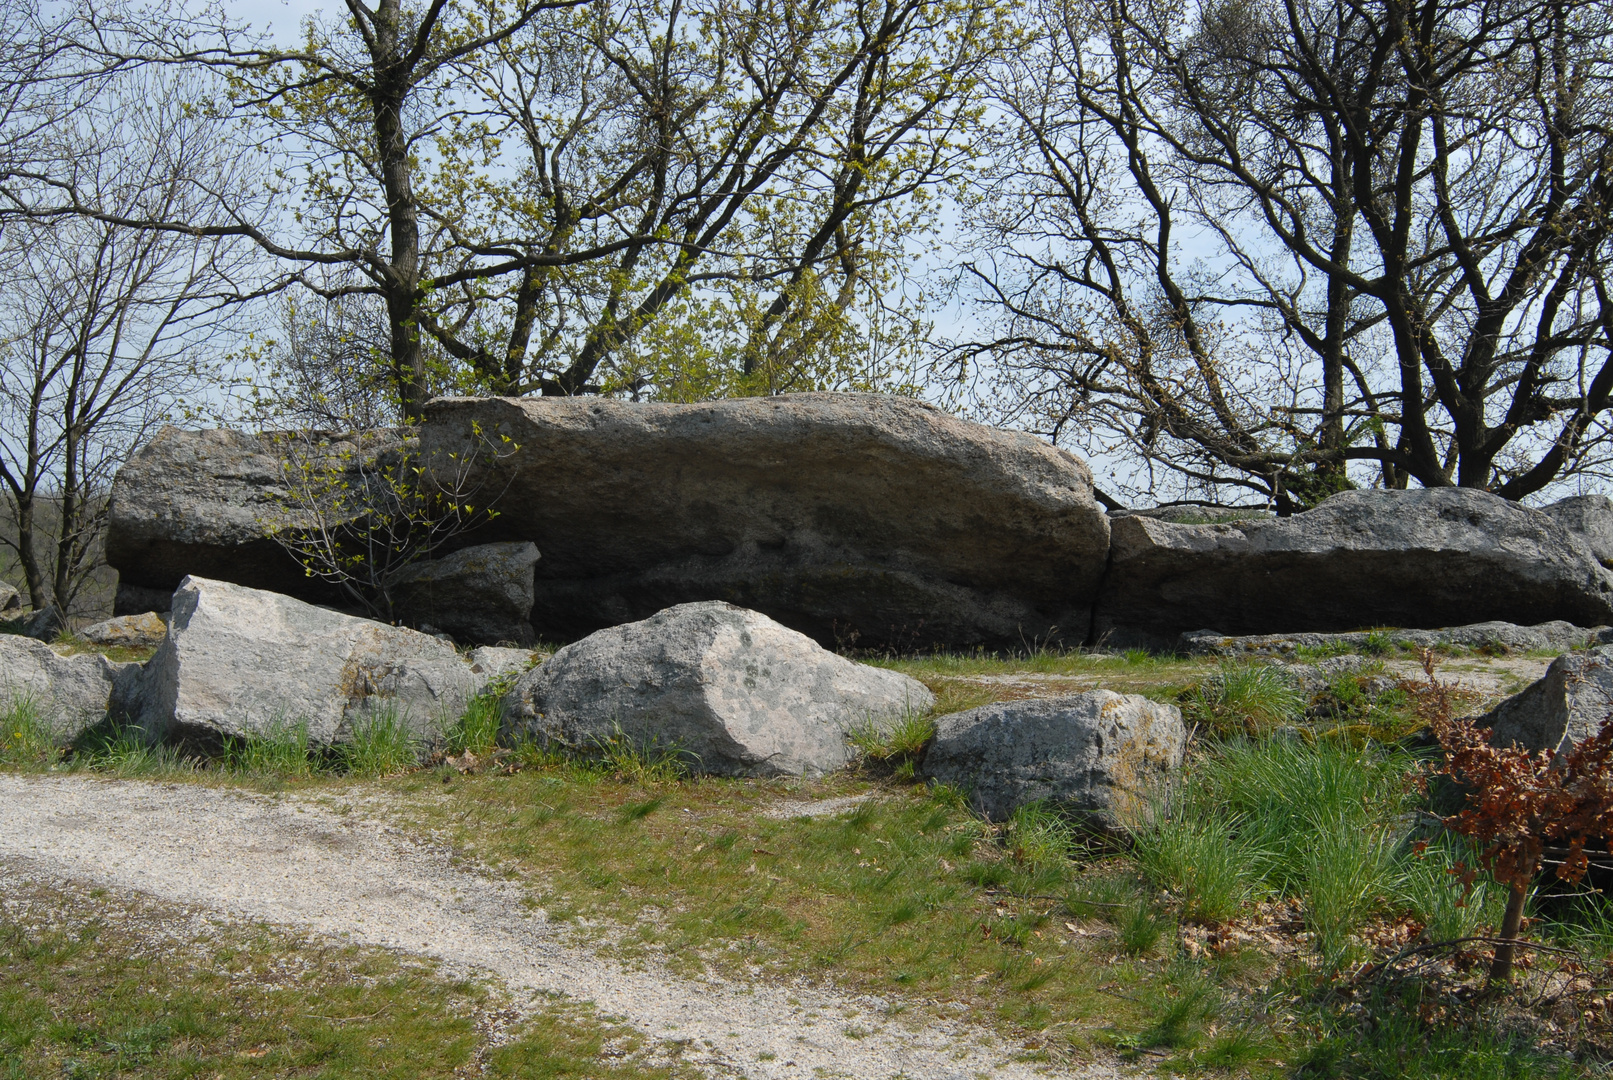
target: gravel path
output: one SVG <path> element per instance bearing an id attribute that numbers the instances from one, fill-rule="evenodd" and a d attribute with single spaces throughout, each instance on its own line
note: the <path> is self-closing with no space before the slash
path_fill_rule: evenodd
<path id="1" fill-rule="evenodd" d="M 929 1022 L 916 1031 L 885 1015 L 880 1001 L 805 986 L 689 979 L 663 971 L 624 968 L 568 941 L 565 932 L 521 905 L 517 887 L 454 867 L 450 858 L 360 814 L 343 815 L 302 798 L 261 796 L 192 785 L 0 774 L 0 890 L 8 880 L 67 878 L 206 908 L 237 919 L 282 924 L 437 959 L 453 967 L 490 973 L 517 996 L 559 992 L 586 1001 L 657 1039 L 691 1040 L 682 1060 L 700 1063 L 712 1076 L 763 1078 L 825 1077 L 884 1078 L 902 1076 L 927 1080 L 1056 1076 L 1101 1080 L 1124 1075 L 1102 1065 L 1069 1068 L 1013 1061 L 1020 1049 L 962 1020 Z"/>

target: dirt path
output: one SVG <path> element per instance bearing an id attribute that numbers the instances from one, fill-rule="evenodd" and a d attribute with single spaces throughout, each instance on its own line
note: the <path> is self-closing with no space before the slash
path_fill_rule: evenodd
<path id="1" fill-rule="evenodd" d="M 431 957 L 454 967 L 491 973 L 518 998 L 559 992 L 586 1001 L 657 1039 L 691 1040 L 683 1060 L 699 1062 L 712 1076 L 751 1077 L 945 1078 L 1063 1076 L 1095 1080 L 1123 1075 L 1106 1067 L 1061 1068 L 1013 1061 L 1021 1050 L 962 1020 L 929 1022 L 916 1031 L 885 1015 L 882 1001 L 794 985 L 692 980 L 657 970 L 625 969 L 567 941 L 563 931 L 524 907 L 517 887 L 456 868 L 447 856 L 359 814 L 343 815 L 301 798 L 262 796 L 195 786 L 88 778 L 0 776 L 0 891 L 8 880 L 66 878 L 203 907 L 240 920 L 276 923 Z"/>

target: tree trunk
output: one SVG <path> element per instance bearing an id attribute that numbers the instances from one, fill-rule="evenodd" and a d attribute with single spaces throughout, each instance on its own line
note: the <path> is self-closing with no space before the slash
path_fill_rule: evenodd
<path id="1" fill-rule="evenodd" d="M 1528 890 L 1526 885 L 1513 885 L 1510 893 L 1500 932 L 1501 944 L 1497 945 L 1489 975 L 1491 982 L 1510 982 L 1516 949 L 1514 944 L 1520 929 Z"/>
<path id="2" fill-rule="evenodd" d="M 18 551 L 30 597 L 30 603 L 36 611 L 51 603 L 49 587 L 39 561 L 37 545 L 36 510 L 33 498 L 30 494 L 16 498 L 18 539 Z"/>
<path id="3" fill-rule="evenodd" d="M 428 384 L 416 310 L 420 277 L 420 246 L 418 208 L 412 188 L 410 148 L 403 117 L 410 76 L 405 66 L 398 0 L 384 0 L 373 15 L 377 38 L 371 52 L 377 79 L 371 93 L 377 158 L 386 200 L 391 248 L 384 287 L 390 332 L 394 384 L 406 424 L 421 420 Z"/>

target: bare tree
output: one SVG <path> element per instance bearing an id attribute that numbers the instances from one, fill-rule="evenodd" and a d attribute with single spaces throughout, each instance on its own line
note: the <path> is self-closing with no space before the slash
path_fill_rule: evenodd
<path id="1" fill-rule="evenodd" d="M 278 297 L 279 328 L 257 350 L 255 369 L 249 377 L 250 420 L 266 429 L 298 427 L 327 431 L 359 431 L 400 426 L 403 420 L 390 379 L 388 322 L 384 306 L 373 297 L 360 294 L 327 299 L 304 292 L 290 292 Z"/>
<path id="2" fill-rule="evenodd" d="M 1613 388 L 1613 298 L 1609 282 L 1613 144 L 1607 0 L 1066 0 L 1044 0 L 1032 8 L 1031 45 L 999 71 L 995 96 L 1006 117 L 983 210 L 974 221 L 981 254 L 966 269 L 995 318 L 994 332 L 956 343 L 952 363 L 986 364 L 995 405 L 1049 433 L 1138 462 L 1141 488 L 1174 486 L 1177 493 L 1250 490 L 1287 513 L 1353 483 L 1475 486 L 1520 499 L 1572 474 L 1601 471 L 1609 460 L 1607 413 Z"/>
<path id="3" fill-rule="evenodd" d="M 252 147 L 277 161 L 278 182 L 261 200 L 216 200 L 185 218 L 123 213 L 101 205 L 63 169 L 21 196 L 0 185 L 0 201 L 33 215 L 80 214 L 113 224 L 252 242 L 284 266 L 273 288 L 295 283 L 325 297 L 372 296 L 387 310 L 391 379 L 405 420 L 417 420 L 436 373 L 432 350 L 485 388 L 504 393 L 656 392 L 670 382 L 722 392 L 767 392 L 860 377 L 884 327 L 911 309 L 883 310 L 936 184 L 953 178 L 968 159 L 978 68 L 997 42 L 996 0 L 437 0 L 349 1 L 340 17 L 311 19 L 298 48 L 277 48 L 211 9 L 191 15 L 176 4 L 150 12 L 84 7 L 74 27 L 77 56 L 90 72 L 153 64 L 202 69 L 226 79 L 207 100 L 248 125 Z M 823 351 L 845 359 L 853 374 L 817 371 Z M 688 356 L 715 372 L 683 379 Z"/>
<path id="4" fill-rule="evenodd" d="M 116 466 L 160 424 L 182 412 L 187 396 L 202 397 L 216 384 L 218 341 L 229 328 L 224 314 L 245 289 L 248 270 L 220 240 L 134 229 L 78 216 L 47 219 L 8 218 L 0 232 L 0 484 L 17 533 L 4 541 L 15 549 L 33 605 L 70 609 L 99 562 L 108 488 Z M 71 156 L 81 190 L 92 191 L 100 204 L 128 216 L 179 216 L 192 210 L 199 187 L 225 188 L 238 180 L 232 156 L 216 125 L 194 118 L 185 80 L 148 72 L 99 89 L 95 100 L 69 118 L 55 117 L 48 137 L 63 156 Z"/>

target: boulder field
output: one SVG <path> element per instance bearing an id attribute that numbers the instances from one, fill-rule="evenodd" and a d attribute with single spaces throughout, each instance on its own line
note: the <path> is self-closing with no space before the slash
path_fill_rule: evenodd
<path id="1" fill-rule="evenodd" d="M 401 614 L 479 644 L 568 641 L 690 602 L 720 601 L 755 610 L 832 648 L 901 650 L 1095 644 L 1179 647 L 1184 633 L 1203 639 L 1354 631 L 1379 625 L 1423 630 L 1479 624 L 1604 626 L 1613 616 L 1613 501 L 1583 495 L 1537 510 L 1468 489 L 1343 492 L 1305 514 L 1214 524 L 1177 524 L 1152 515 L 1104 513 L 1084 462 L 1035 438 L 964 421 L 912 399 L 875 395 L 812 393 L 683 405 L 582 398 L 443 398 L 430 403 L 416 442 L 389 431 L 326 437 L 331 447 L 420 456 L 428 470 L 486 437 L 507 437 L 513 446 L 483 489 L 500 492 L 497 517 L 465 541 L 477 549 L 421 564 Z M 331 604 L 331 596 L 268 537 L 281 477 L 272 436 L 167 428 L 124 467 L 113 484 L 107 551 L 121 576 L 119 612 L 162 610 L 181 578 L 190 573 Z"/>

